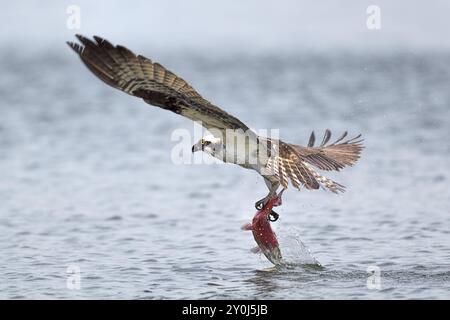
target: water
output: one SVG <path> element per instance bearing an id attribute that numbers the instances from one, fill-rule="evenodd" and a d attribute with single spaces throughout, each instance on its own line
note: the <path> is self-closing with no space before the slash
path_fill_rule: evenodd
<path id="1" fill-rule="evenodd" d="M 450 55 L 446 53 L 350 53 L 346 52 L 248 55 L 226 54 L 207 57 L 200 53 L 160 53 L 153 57 L 191 82 L 204 96 L 238 117 L 253 128 L 280 128 L 281 137 L 287 141 L 305 144 L 312 129 L 318 135 L 328 127 L 338 136 L 346 129 L 352 134 L 363 133 L 366 148 L 361 159 L 355 167 L 328 176 L 347 186 L 347 192 L 341 196 L 322 191 L 286 191 L 275 230 L 281 238 L 282 248 L 291 261 L 308 263 L 308 248 L 324 268 L 304 265 L 272 271 L 266 270 L 272 265 L 264 258 L 249 251 L 255 245 L 251 233 L 241 232 L 240 227 L 254 216 L 253 203 L 267 193 L 262 179 L 254 173 L 232 165 L 174 165 L 169 154 L 176 143 L 169 138 L 174 129 L 194 130 L 191 121 L 153 107 L 108 87 L 96 79 L 66 47 L 30 54 L 23 50 L 2 52 L 0 86 L 0 298 L 73 298 L 77 299 L 104 298 L 132 299 L 202 298 L 297 299 L 450 298 L 450 210 L 449 183 Z M 67 266 L 81 269 L 81 290 L 67 289 Z M 381 288 L 368 289 L 369 268 L 378 267 L 381 273 Z"/>

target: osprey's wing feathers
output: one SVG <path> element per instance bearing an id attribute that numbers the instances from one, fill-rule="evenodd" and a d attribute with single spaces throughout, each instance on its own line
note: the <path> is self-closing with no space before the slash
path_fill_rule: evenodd
<path id="1" fill-rule="evenodd" d="M 313 131 L 309 140 L 308 147 L 304 147 L 292 144 L 290 145 L 299 157 L 306 162 L 322 170 L 328 170 L 326 171 L 334 170 L 338 171 L 347 166 L 351 166 L 360 158 L 360 154 L 363 148 L 364 148 L 362 144 L 363 140 L 360 135 L 342 142 L 341 141 L 347 136 L 347 132 L 345 132 L 335 141 L 333 143 L 327 144 L 331 137 L 331 132 L 327 129 L 325 132 L 322 142 L 318 147 L 314 147 L 315 136 Z"/>
<path id="2" fill-rule="evenodd" d="M 119 45 L 113 46 L 110 42 L 94 35 L 94 41 L 80 35 L 76 35 L 82 45 L 71 42 L 67 43 L 80 57 L 86 66 L 99 78 L 109 85 L 134 96 L 142 98 L 145 102 L 182 115 L 194 121 L 201 121 L 203 126 L 209 129 L 215 128 L 220 130 L 231 129 L 240 129 L 247 131 L 248 127 L 239 120 L 203 98 L 197 91 L 184 80 L 162 66 L 140 55 L 136 55 L 125 47 Z"/>
<path id="3" fill-rule="evenodd" d="M 308 189 L 317 189 L 322 186 L 335 193 L 346 191 L 344 186 L 321 175 L 314 170 L 310 164 L 300 158 L 291 144 L 286 143 L 280 140 L 276 141 L 272 140 L 272 149 L 274 152 L 274 156 L 270 157 L 265 167 L 276 176 L 281 185 L 287 189 L 289 180 L 295 188 L 300 189 L 301 185 Z"/>
<path id="4" fill-rule="evenodd" d="M 308 189 L 317 189 L 320 185 L 335 193 L 346 191 L 344 186 L 325 177 L 316 172 L 312 166 L 324 170 L 334 170 L 338 171 L 346 166 L 352 166 L 359 158 L 363 148 L 361 134 L 355 137 L 342 142 L 347 135 L 347 131 L 332 143 L 328 144 L 331 137 L 331 132 L 326 130 L 320 146 L 314 148 L 315 139 L 315 135 L 312 131 L 307 147 L 286 143 L 282 141 L 272 141 L 272 147 L 275 152 L 275 156 L 270 158 L 266 166 L 272 170 L 282 186 L 287 188 L 289 179 L 294 187 L 299 188 L 302 184 Z"/>
<path id="5" fill-rule="evenodd" d="M 140 55 L 136 55 L 125 47 L 119 45 L 115 46 L 100 37 L 94 36 L 95 42 L 80 35 L 76 35 L 82 45 L 68 41 L 69 46 L 76 52 L 87 67 L 99 78 L 109 85 L 134 96 L 142 98 L 148 103 L 184 116 L 195 121 L 201 121 L 203 126 L 209 129 L 218 129 L 223 131 L 227 129 L 241 129 L 246 132 L 249 128 L 239 120 L 206 100 L 191 86 L 184 80 L 162 66 Z M 359 136 L 341 143 L 345 137 L 346 133 L 333 143 L 327 145 L 332 133 L 327 129 L 320 147 L 314 147 L 315 136 L 313 131 L 309 140 L 308 147 L 285 143 L 279 140 L 267 139 L 269 143 L 268 150 L 275 151 L 275 156 L 271 156 L 267 159 L 266 168 L 271 169 L 282 186 L 287 188 L 289 179 L 294 187 L 298 188 L 302 185 L 308 189 L 317 189 L 322 186 L 336 193 L 344 191 L 344 186 L 322 176 L 314 170 L 312 166 L 325 170 L 339 170 L 344 167 L 353 165 L 357 160 L 363 147 Z"/>

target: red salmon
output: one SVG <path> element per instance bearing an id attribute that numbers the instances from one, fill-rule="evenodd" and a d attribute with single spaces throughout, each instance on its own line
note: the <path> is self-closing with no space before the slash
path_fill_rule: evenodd
<path id="1" fill-rule="evenodd" d="M 256 213 L 251 223 L 246 224 L 241 228 L 244 230 L 251 230 L 253 234 L 255 240 L 262 252 L 267 258 L 271 262 L 276 265 L 282 264 L 282 257 L 277 238 L 270 225 L 269 216 L 272 212 L 272 208 L 275 206 L 281 205 L 281 194 L 277 197 L 275 197 L 268 201 L 268 203 L 260 210 Z"/>

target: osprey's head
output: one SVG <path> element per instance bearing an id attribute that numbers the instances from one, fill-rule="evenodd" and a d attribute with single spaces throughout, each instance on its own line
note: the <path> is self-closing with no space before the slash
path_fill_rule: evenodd
<path id="1" fill-rule="evenodd" d="M 214 135 L 209 135 L 204 137 L 200 140 L 194 145 L 192 147 L 192 152 L 200 151 L 200 150 L 205 152 L 215 157 L 220 158 L 222 154 L 223 148 L 223 144 L 221 139 L 213 136 Z"/>

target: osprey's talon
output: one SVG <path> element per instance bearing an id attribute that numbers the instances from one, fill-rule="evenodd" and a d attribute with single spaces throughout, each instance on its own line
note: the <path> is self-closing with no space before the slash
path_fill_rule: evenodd
<path id="1" fill-rule="evenodd" d="M 276 203 L 275 201 L 273 205 L 274 206 L 280 206 L 282 203 L 282 199 L 281 197 L 285 189 L 284 187 L 278 194 L 272 195 L 270 194 L 264 198 L 260 200 L 255 203 L 255 207 L 257 210 L 261 210 L 266 206 L 269 201 L 273 199 L 277 199 Z"/>
<path id="2" fill-rule="evenodd" d="M 263 209 L 264 207 L 267 203 L 269 199 L 270 198 L 266 197 L 260 200 L 255 203 L 255 207 L 258 211 Z"/>
<path id="3" fill-rule="evenodd" d="M 192 153 L 201 151 L 225 163 L 235 163 L 247 169 L 253 169 L 263 178 L 268 191 L 267 196 L 255 204 L 257 211 L 252 221 L 252 227 L 248 223 L 243 229 L 251 230 L 255 240 L 262 249 L 263 253 L 274 265 L 282 264 L 282 256 L 276 236 L 270 226 L 270 221 L 278 220 L 278 214 L 270 210 L 275 206 L 280 206 L 283 190 L 277 195 L 279 188 L 287 188 L 289 180 L 291 185 L 298 187 L 302 185 L 307 189 L 317 189 L 320 185 L 335 193 L 343 192 L 346 187 L 323 176 L 313 168 L 338 171 L 345 166 L 351 166 L 357 162 L 364 147 L 361 135 L 346 140 L 347 130 L 335 142 L 330 142 L 332 132 L 327 129 L 319 146 L 315 147 L 315 135 L 313 131 L 306 147 L 281 141 L 280 139 L 262 137 L 254 133 L 248 136 L 246 132 L 249 128 L 237 118 L 205 100 L 185 81 L 155 62 L 141 55 L 137 56 L 125 47 L 112 45 L 108 41 L 95 35 L 93 41 L 77 33 L 79 43 L 67 42 L 92 73 L 110 86 L 142 99 L 149 104 L 170 111 L 197 122 L 202 122 L 205 129 L 218 128 L 230 128 L 239 129 L 236 137 L 238 141 L 243 138 L 244 149 L 238 148 L 234 156 L 238 158 L 225 156 L 235 150 L 235 139 L 228 139 L 215 130 L 210 130 L 213 135 L 206 135 L 191 147 Z M 252 162 L 254 150 L 258 155 L 257 163 Z M 262 151 L 268 151 L 264 159 L 260 158 Z M 271 175 L 269 169 L 277 169 Z M 242 157 L 244 163 L 236 161 Z"/>
<path id="4" fill-rule="evenodd" d="M 278 220 L 279 218 L 279 214 L 272 210 L 271 211 L 267 217 L 268 220 L 272 222 L 274 222 Z"/>

